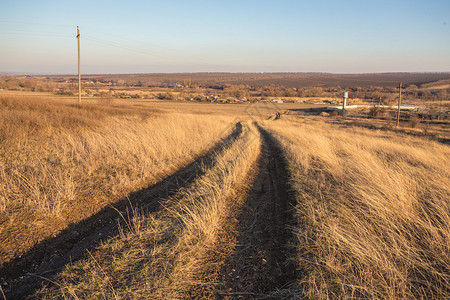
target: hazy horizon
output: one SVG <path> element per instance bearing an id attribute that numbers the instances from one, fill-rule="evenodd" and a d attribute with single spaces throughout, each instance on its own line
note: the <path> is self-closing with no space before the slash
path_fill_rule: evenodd
<path id="1" fill-rule="evenodd" d="M 5 42 L 0 45 L 0 72 L 40 75 L 71 75 L 77 73 L 77 54 L 76 25 L 80 27 L 81 37 L 82 74 L 198 73 L 203 72 L 257 73 L 285 72 L 355 74 L 374 73 L 446 73 L 450 71 L 450 2 L 445 0 L 419 1 L 338 1 L 324 0 L 311 3 L 307 1 L 250 1 L 219 3 L 204 1 L 168 1 L 164 2 L 150 1 L 116 2 L 110 1 L 68 3 L 48 0 L 37 2 L 20 0 L 3 4 L 0 13 L 0 38 Z"/>
<path id="2" fill-rule="evenodd" d="M 342 75 L 359 75 L 382 74 L 450 74 L 450 71 L 434 72 L 403 72 L 399 71 L 385 72 L 315 72 L 311 71 L 297 72 L 282 71 L 272 72 L 271 71 L 265 72 L 243 72 L 235 71 L 237 72 L 205 71 L 191 72 L 140 72 L 118 73 L 82 73 L 82 76 L 109 75 L 143 75 L 150 74 L 148 75 L 159 74 L 203 74 L 201 73 L 210 74 L 215 74 L 213 73 L 222 74 L 288 74 L 319 74 Z M 48 73 L 26 72 L 16 72 L 0 71 L 0 75 L 27 76 L 78 76 L 78 73 Z"/>

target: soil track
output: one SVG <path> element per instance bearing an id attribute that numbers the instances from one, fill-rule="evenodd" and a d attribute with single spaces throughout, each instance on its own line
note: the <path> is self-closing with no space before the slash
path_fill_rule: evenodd
<path id="1" fill-rule="evenodd" d="M 31 295 L 44 284 L 48 283 L 51 278 L 64 269 L 66 264 L 84 257 L 89 249 L 93 248 L 108 237 L 118 234 L 118 224 L 123 226 L 125 222 L 119 214 L 127 215 L 132 211 L 131 207 L 138 207 L 150 212 L 158 211 L 161 207 L 161 200 L 172 196 L 181 188 L 187 187 L 194 182 L 195 178 L 202 175 L 205 169 L 213 166 L 215 162 L 215 157 L 242 134 L 242 123 L 237 123 L 232 133 L 221 142 L 214 146 L 204 155 L 198 158 L 192 163 L 158 183 L 136 192 L 110 206 L 105 208 L 95 215 L 81 222 L 72 225 L 57 235 L 38 244 L 25 254 L 1 266 L 0 271 L 0 284 L 7 299 L 23 299 Z"/>
<path id="2" fill-rule="evenodd" d="M 289 251 L 295 251 L 287 246 L 294 238 L 292 229 L 295 224 L 293 212 L 294 197 L 289 187 L 289 174 L 283 154 L 276 140 L 266 131 L 258 126 L 263 139 L 262 154 L 259 163 L 259 171 L 249 196 L 244 205 L 239 218 L 237 242 L 234 251 L 227 257 L 221 270 L 219 278 L 221 283 L 215 293 L 217 299 L 252 299 L 256 298 L 273 299 L 283 299 L 294 298 L 301 293 L 290 285 L 296 280 L 296 267 L 292 261 L 289 262 Z"/>

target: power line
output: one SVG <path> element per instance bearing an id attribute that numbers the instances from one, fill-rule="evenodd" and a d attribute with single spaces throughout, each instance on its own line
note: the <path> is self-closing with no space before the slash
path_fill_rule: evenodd
<path id="1" fill-rule="evenodd" d="M 131 47 L 122 43 L 114 41 L 108 40 L 103 39 L 92 35 L 88 33 L 87 36 L 84 33 L 84 39 L 88 41 L 121 49 L 136 53 L 176 62 L 187 65 L 192 64 L 200 66 L 211 66 L 211 64 L 204 63 L 179 59 L 177 58 L 159 54 L 148 50 L 135 47 Z M 72 35 L 63 33 L 61 32 L 43 31 L 24 30 L 22 29 L 0 28 L 0 34 L 16 35 L 31 36 L 43 37 L 66 38 L 72 38 Z M 37 24 L 39 23 L 23 22 L 17 22 L 16 23 L 33 24 Z M 169 50 L 168 47 L 164 49 Z M 152 47 L 158 47 L 157 45 Z M 165 48 L 160 46 L 159 46 L 161 48 Z"/>
<path id="2" fill-rule="evenodd" d="M 89 32 L 92 32 L 98 36 L 98 34 L 103 35 L 101 36 L 113 37 L 117 38 L 123 41 L 124 40 L 126 40 L 134 43 L 135 44 L 143 44 L 141 40 L 132 39 L 128 36 L 124 36 L 112 33 L 108 33 L 89 28 Z M 173 51 L 171 50 L 174 50 L 157 44 L 152 44 L 147 42 L 143 43 L 148 46 L 159 48 L 165 50 Z M 172 39 L 165 38 L 164 40 L 167 41 Z M 161 40 L 159 37 L 158 40 Z"/>
<path id="3" fill-rule="evenodd" d="M 85 34 L 84 39 L 101 44 L 111 46 L 122 49 L 141 54 L 146 55 L 147 55 L 159 58 L 173 61 L 184 64 L 194 64 L 200 66 L 213 66 L 211 65 L 212 64 L 195 62 L 196 61 L 181 60 L 176 58 L 163 55 L 159 54 L 146 50 L 128 46 L 118 42 L 106 40 L 99 38 L 97 38 L 89 37 L 89 33 L 87 38 Z"/>
<path id="4" fill-rule="evenodd" d="M 91 30 L 87 33 L 83 34 L 85 41 L 96 43 L 109 46 L 144 55 L 175 62 L 186 65 L 191 65 L 207 67 L 217 66 L 214 64 L 205 62 L 201 62 L 197 60 L 181 59 L 172 56 L 160 54 L 150 50 L 136 47 L 131 47 L 130 45 L 115 41 L 107 40 L 91 34 L 89 32 L 96 32 L 105 35 L 114 36 L 121 40 L 128 40 L 134 43 L 140 43 L 138 41 L 125 37 L 113 34 L 108 34 L 95 30 Z M 40 31 L 11 28 L 0 28 L 0 34 L 43 37 L 62 38 L 72 38 L 72 34 L 66 34 L 66 29 L 64 32 L 60 32 L 40 30 Z M 31 22 L 15 21 L 1 20 L 0 25 L 3 23 L 35 25 L 58 27 L 69 27 L 67 24 L 51 24 Z M 159 45 L 152 44 L 150 48 L 159 48 L 166 52 L 173 51 L 177 51 L 176 49 L 172 49 Z M 192 55 L 189 57 L 193 58 Z"/>
<path id="5" fill-rule="evenodd" d="M 3 34 L 13 35 L 30 36 L 43 36 L 48 37 L 63 38 L 68 37 L 66 38 L 72 37 L 66 34 L 55 33 L 35 32 L 21 31 L 17 30 L 9 31 L 10 30 L 6 31 L 4 29 L 0 28 L 0 33 Z"/>
<path id="6" fill-rule="evenodd" d="M 73 25 L 63 24 L 55 24 L 41 23 L 22 21 L 16 21 L 4 20 L 0 20 L 0 23 L 18 24 L 35 25 L 49 26 L 60 27 L 73 27 Z"/>

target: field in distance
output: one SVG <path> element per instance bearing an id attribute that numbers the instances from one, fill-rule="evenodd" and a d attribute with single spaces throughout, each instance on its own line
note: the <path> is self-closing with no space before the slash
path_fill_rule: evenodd
<path id="1" fill-rule="evenodd" d="M 89 79 L 100 79 L 110 81 L 122 80 L 128 82 L 139 82 L 154 85 L 162 82 L 173 83 L 177 82 L 181 84 L 189 81 L 204 85 L 225 84 L 238 85 L 242 84 L 257 87 L 276 85 L 284 86 L 288 88 L 317 87 L 321 87 L 326 88 L 339 86 L 343 88 L 350 88 L 358 86 L 365 87 L 396 87 L 400 81 L 407 85 L 420 85 L 438 81 L 450 79 L 450 73 L 384 73 L 350 74 L 314 73 L 219 73 L 212 72 L 210 73 L 170 73 L 136 74 L 98 75 L 85 75 Z M 50 80 L 76 78 L 72 76 L 47 76 Z"/>
<path id="2" fill-rule="evenodd" d="M 405 101 L 435 106 L 437 101 L 448 101 L 450 82 L 450 73 L 398 73 L 362 74 L 295 73 L 175 73 L 173 74 L 136 74 L 114 75 L 83 75 L 82 80 L 82 92 L 84 97 L 100 97 L 105 99 L 132 98 L 223 103 L 240 103 L 267 102 L 276 99 L 291 103 L 302 102 L 340 101 L 344 90 L 349 91 L 349 103 L 393 104 L 397 96 L 399 83 L 403 82 L 403 97 Z M 72 96 L 77 93 L 77 77 L 65 75 L 57 76 L 33 76 L 0 76 L 0 89 L 7 90 L 47 92 L 57 95 Z"/>

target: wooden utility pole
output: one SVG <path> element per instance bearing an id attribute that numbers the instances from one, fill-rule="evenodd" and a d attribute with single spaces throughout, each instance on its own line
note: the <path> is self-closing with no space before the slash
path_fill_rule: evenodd
<path id="1" fill-rule="evenodd" d="M 399 86 L 399 92 L 398 109 L 397 114 L 396 127 L 400 126 L 399 125 L 400 115 L 401 97 L 401 93 L 402 83 L 400 83 Z"/>
<path id="2" fill-rule="evenodd" d="M 78 26 L 77 27 L 77 37 L 76 35 L 78 42 L 78 101 L 80 105 L 81 103 L 81 81 L 80 64 L 80 32 Z"/>

